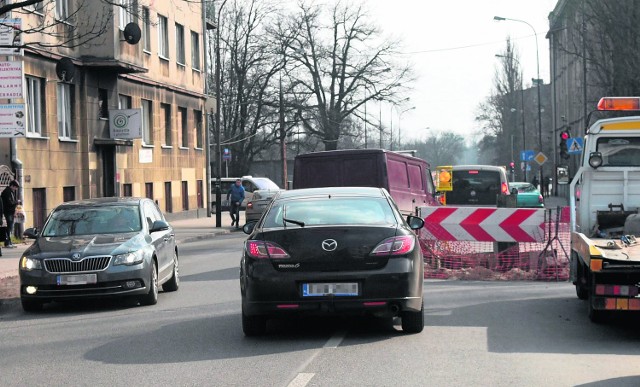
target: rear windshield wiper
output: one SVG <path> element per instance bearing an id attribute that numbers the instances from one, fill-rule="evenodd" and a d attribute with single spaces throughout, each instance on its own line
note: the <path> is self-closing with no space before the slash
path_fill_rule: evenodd
<path id="1" fill-rule="evenodd" d="M 298 225 L 302 227 L 305 227 L 305 223 L 301 221 L 285 218 L 281 219 L 285 222 L 292 223 Z"/>

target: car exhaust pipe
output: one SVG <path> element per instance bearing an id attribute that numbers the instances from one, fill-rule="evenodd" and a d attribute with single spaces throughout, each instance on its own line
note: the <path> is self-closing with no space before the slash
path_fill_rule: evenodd
<path id="1" fill-rule="evenodd" d="M 398 304 L 394 303 L 392 304 L 390 304 L 390 309 L 393 314 L 396 315 L 398 314 L 400 310 L 400 306 Z"/>

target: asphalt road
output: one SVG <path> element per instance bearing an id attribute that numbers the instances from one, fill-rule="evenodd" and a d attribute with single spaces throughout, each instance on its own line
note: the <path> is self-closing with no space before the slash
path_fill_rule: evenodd
<path id="1" fill-rule="evenodd" d="M 259 338 L 245 338 L 241 331 L 238 274 L 239 253 L 244 234 L 236 233 L 214 239 L 181 245 L 181 287 L 178 292 L 161 294 L 157 306 L 141 307 L 113 302 L 96 302 L 76 305 L 54 304 L 38 314 L 24 314 L 17 303 L 4 306 L 0 321 L 0 386 L 86 385 L 90 386 L 152 385 L 271 386 L 455 386 L 461 385 L 502 386 L 640 386 L 640 332 L 637 321 L 612 321 L 604 325 L 592 325 L 586 317 L 586 304 L 575 297 L 573 288 L 568 283 L 427 281 L 425 288 L 426 328 L 420 335 L 405 335 L 393 324 L 367 319 L 302 319 L 269 323 L 269 335 Z"/>

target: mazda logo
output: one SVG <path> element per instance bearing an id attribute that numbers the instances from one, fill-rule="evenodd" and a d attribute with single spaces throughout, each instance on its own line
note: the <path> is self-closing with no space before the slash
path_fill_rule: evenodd
<path id="1" fill-rule="evenodd" d="M 337 246 L 337 241 L 336 241 L 332 239 L 327 239 L 322 242 L 322 249 L 326 251 L 332 251 L 336 250 Z"/>

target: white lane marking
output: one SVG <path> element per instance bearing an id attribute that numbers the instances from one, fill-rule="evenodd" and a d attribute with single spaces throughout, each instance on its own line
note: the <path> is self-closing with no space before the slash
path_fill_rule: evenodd
<path id="1" fill-rule="evenodd" d="M 341 343 L 344 339 L 348 331 L 344 330 L 343 331 L 339 331 L 334 334 L 327 342 L 323 347 L 324 348 L 337 348 Z"/>
<path id="2" fill-rule="evenodd" d="M 315 373 L 299 373 L 288 385 L 288 387 L 305 387 L 315 375 Z"/>

